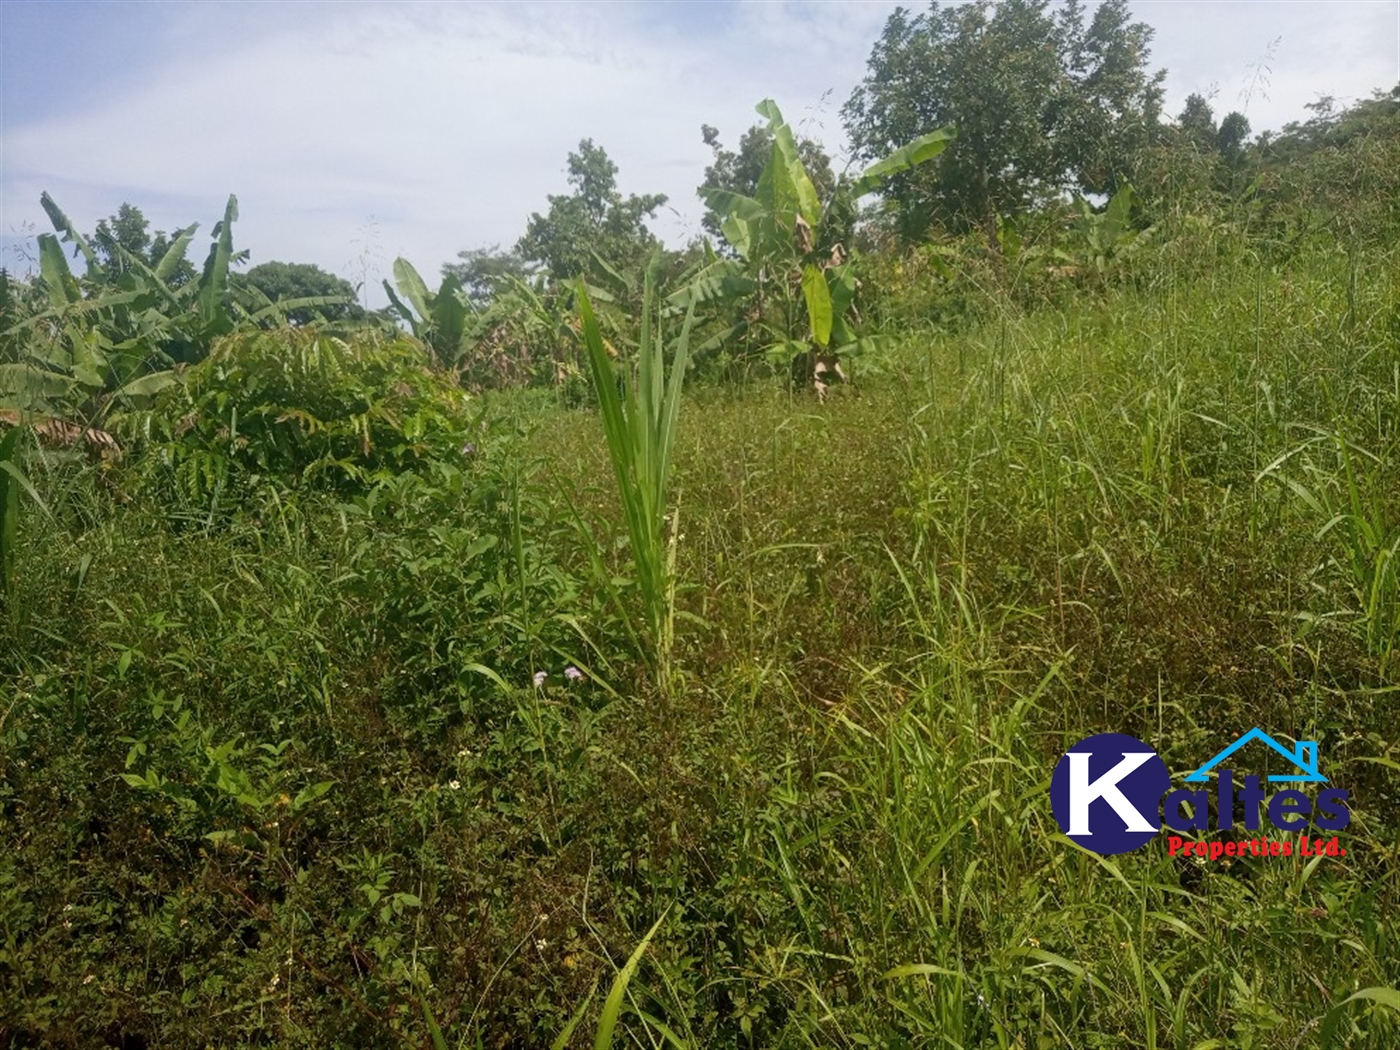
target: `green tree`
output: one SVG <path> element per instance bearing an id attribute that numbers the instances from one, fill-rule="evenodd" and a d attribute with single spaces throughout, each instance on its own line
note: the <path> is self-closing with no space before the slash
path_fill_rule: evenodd
<path id="1" fill-rule="evenodd" d="M 549 196 L 548 214 L 532 213 L 525 234 L 516 245 L 516 253 L 526 260 L 542 264 L 555 280 L 569 280 L 598 271 L 597 256 L 616 269 L 638 270 L 659 243 L 643 223 L 668 199 L 662 194 L 621 196 L 616 185 L 617 166 L 609 159 L 604 149 L 588 139 L 581 140 L 578 151 L 568 155 L 568 181 L 574 193 Z"/>
<path id="2" fill-rule="evenodd" d="M 705 181 L 696 191 L 703 201 L 707 192 L 716 189 L 725 190 L 748 197 L 756 196 L 760 178 L 770 159 L 774 140 L 772 132 L 766 124 L 755 124 L 741 136 L 737 151 L 726 150 L 720 142 L 718 129 L 708 125 L 701 125 L 702 141 L 713 150 L 713 162 L 705 169 Z M 824 200 L 829 198 L 836 183 L 829 156 L 819 144 L 808 138 L 796 138 L 798 156 L 815 187 L 819 197 Z M 722 236 L 721 223 L 723 217 L 707 204 L 702 222 L 705 229 L 716 238 Z"/>
<path id="3" fill-rule="evenodd" d="M 857 156 L 869 161 L 940 126 L 956 125 L 959 139 L 937 164 L 892 178 L 885 191 L 904 237 L 918 237 L 935 221 L 958 230 L 982 228 L 994 242 L 998 216 L 1023 210 L 1072 190 L 1108 194 L 1133 176 L 1137 158 L 1158 133 L 1163 73 L 1149 74 L 1146 63 L 1151 27 L 1131 21 L 1125 0 L 1105 0 L 1087 21 L 1083 3 L 1073 0 L 1052 11 L 1048 0 L 982 0 L 957 7 L 934 3 L 920 16 L 900 7 L 891 15 L 871 53 L 865 77 L 843 109 L 843 118 Z"/>
<path id="4" fill-rule="evenodd" d="M 245 274 L 233 276 L 231 283 L 236 294 L 253 288 L 272 303 L 322 297 L 340 297 L 347 301 L 340 304 L 295 307 L 285 310 L 285 320 L 294 325 L 303 325 L 318 319 L 332 320 L 359 319 L 365 311 L 356 303 L 356 290 L 349 282 L 314 265 L 271 261 L 252 268 Z"/>
<path id="5" fill-rule="evenodd" d="M 1194 93 L 1187 97 L 1182 111 L 1176 119 L 1177 132 L 1181 139 L 1201 153 L 1215 155 L 1231 170 L 1238 168 L 1243 159 L 1250 128 L 1247 118 L 1239 112 L 1230 112 L 1217 126 L 1212 108 L 1202 95 Z"/>
<path id="6" fill-rule="evenodd" d="M 441 275 L 455 279 L 475 305 L 484 306 L 510 284 L 510 278 L 523 279 L 529 275 L 531 269 L 528 261 L 516 252 L 502 251 L 499 245 L 460 251 L 457 256 L 460 262 L 444 264 Z"/>
<path id="7" fill-rule="evenodd" d="M 1222 120 L 1216 136 L 1216 147 L 1224 163 L 1232 170 L 1238 169 L 1242 164 L 1245 156 L 1245 149 L 1250 131 L 1249 122 L 1243 114 L 1236 111 L 1230 113 Z"/>
<path id="8" fill-rule="evenodd" d="M 1177 129 L 1181 138 L 1201 152 L 1209 152 L 1214 150 L 1218 132 L 1212 108 L 1204 97 L 1196 92 L 1187 97 L 1182 111 L 1176 119 Z"/>
<path id="9" fill-rule="evenodd" d="M 151 232 L 149 222 L 139 208 L 124 202 L 115 214 L 99 221 L 96 230 L 89 240 L 93 250 L 102 264 L 102 274 L 106 283 L 116 285 L 130 268 L 132 259 L 152 269 L 159 265 L 175 240 L 164 231 Z M 182 252 L 165 282 L 170 289 L 178 288 L 196 278 L 197 272 Z"/>

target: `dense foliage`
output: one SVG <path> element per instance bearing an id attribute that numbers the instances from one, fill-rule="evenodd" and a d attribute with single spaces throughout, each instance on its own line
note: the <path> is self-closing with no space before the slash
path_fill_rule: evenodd
<path id="1" fill-rule="evenodd" d="M 1091 193 L 1112 193 L 1122 181 L 1134 179 L 1138 162 L 1158 131 L 1162 74 L 1146 71 L 1151 28 L 1131 20 L 1126 0 L 1097 3 L 1087 24 L 1084 5 L 1075 0 L 1052 9 L 1048 0 L 982 1 L 960 5 L 933 3 L 923 15 L 896 9 L 871 53 L 867 76 L 842 110 L 857 155 L 869 161 L 936 127 L 957 126 L 960 140 L 941 165 L 896 178 L 888 194 L 904 236 L 919 236 L 933 223 L 956 229 L 977 227 L 992 233 L 999 216 L 1018 213 L 1056 198 L 1069 186 Z"/>

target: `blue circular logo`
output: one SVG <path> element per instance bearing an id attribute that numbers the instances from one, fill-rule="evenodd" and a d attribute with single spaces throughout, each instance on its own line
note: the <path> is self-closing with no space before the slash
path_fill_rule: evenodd
<path id="1" fill-rule="evenodd" d="M 1148 745 L 1126 734 L 1105 733 L 1088 737 L 1074 745 L 1061 758 L 1052 775 L 1050 792 L 1053 814 L 1062 831 L 1076 843 L 1102 856 L 1132 851 L 1150 842 L 1160 831 L 1160 802 L 1170 787 L 1170 774 L 1164 762 Z"/>

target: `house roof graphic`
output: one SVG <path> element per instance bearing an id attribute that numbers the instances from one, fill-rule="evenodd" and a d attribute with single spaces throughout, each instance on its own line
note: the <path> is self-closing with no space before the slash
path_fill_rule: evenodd
<path id="1" fill-rule="evenodd" d="M 1291 762 L 1300 772 L 1295 775 L 1273 775 L 1266 778 L 1271 782 L 1301 782 L 1324 783 L 1328 780 L 1318 770 L 1318 744 L 1314 741 L 1297 741 L 1295 750 L 1290 750 L 1276 741 L 1261 729 L 1254 727 L 1185 778 L 1185 782 L 1205 782 L 1209 780 L 1209 773 L 1216 766 L 1252 741 L 1260 740 Z"/>

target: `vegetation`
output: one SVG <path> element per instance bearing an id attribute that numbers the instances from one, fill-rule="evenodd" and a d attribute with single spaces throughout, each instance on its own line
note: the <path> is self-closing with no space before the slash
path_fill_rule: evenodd
<path id="1" fill-rule="evenodd" d="M 329 282 L 240 282 L 231 199 L 202 269 L 177 282 L 192 226 L 155 258 L 133 207 L 87 239 L 53 203 L 34 279 L 4 279 L 0 412 L 0 1042 L 10 1046 L 565 1047 L 1391 1047 L 1400 1042 L 1400 743 L 1394 731 L 1400 672 L 1400 129 L 1394 92 L 1253 141 L 1193 103 L 1178 126 L 1156 124 L 1105 184 L 1009 148 L 995 195 L 960 200 L 951 190 L 978 154 L 976 123 L 918 125 L 858 175 L 823 177 L 775 105 L 705 194 L 724 244 L 660 252 L 642 223 L 654 197 L 620 197 L 607 155 L 586 141 L 571 159 L 572 196 L 553 198 L 514 252 L 465 253 L 433 289 L 406 259 L 387 286 L 395 319 L 357 315 Z M 1345 857 L 1188 859 L 1157 843 L 1114 858 L 1089 853 L 1061 834 L 1048 802 L 1049 773 L 1066 748 L 1093 732 L 1133 733 L 1183 773 L 1252 727 L 1318 744 L 1327 777 L 1351 793 Z M 1088 27 L 1067 7 L 1052 39 L 1123 60 L 1124 92 L 1148 106 L 1121 5 L 1102 4 Z M 1007 26 L 1039 26 L 1042 4 L 957 9 L 929 41 L 990 47 Z M 791 357 L 841 358 L 853 383 L 815 399 L 788 369 Z M 855 200 L 878 191 L 897 216 L 926 212 L 933 225 L 862 221 Z M 884 41 L 913 39 L 909 16 L 896 15 Z"/>
<path id="2" fill-rule="evenodd" d="M 1084 4 L 1074 0 L 1052 9 L 1049 0 L 982 0 L 964 5 L 934 5 L 917 17 L 897 8 L 871 52 L 867 77 L 842 110 L 857 155 L 871 161 L 930 129 L 955 124 L 961 145 L 943 164 L 896 179 L 887 193 L 903 235 L 918 236 L 934 222 L 953 229 L 975 227 L 993 236 L 998 218 L 1052 200 L 1069 186 L 1090 193 L 1112 193 L 1121 181 L 1136 178 L 1136 166 L 1158 131 L 1163 71 L 1150 76 L 1146 67 L 1151 28 L 1131 21 L 1126 0 L 1098 3 L 1086 25 Z"/>

